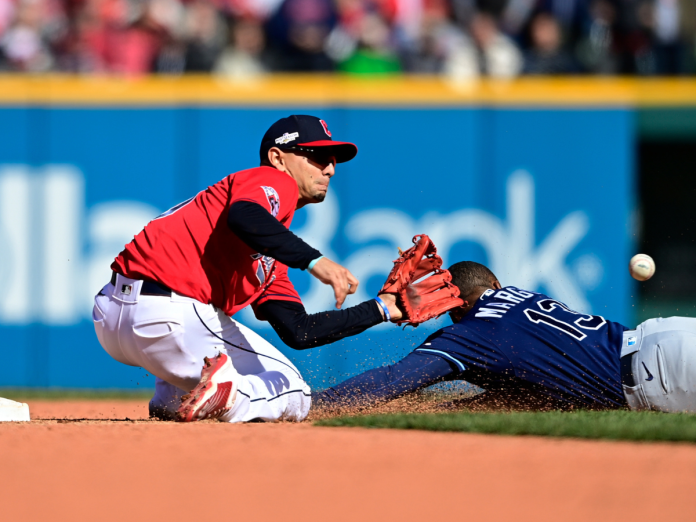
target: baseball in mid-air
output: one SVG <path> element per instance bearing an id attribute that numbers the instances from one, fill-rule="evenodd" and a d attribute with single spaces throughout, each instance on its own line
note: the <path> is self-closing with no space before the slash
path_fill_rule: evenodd
<path id="1" fill-rule="evenodd" d="M 630 259 L 629 266 L 630 275 L 635 279 L 639 281 L 645 281 L 651 278 L 655 272 L 655 262 L 651 257 L 645 254 L 637 254 Z"/>

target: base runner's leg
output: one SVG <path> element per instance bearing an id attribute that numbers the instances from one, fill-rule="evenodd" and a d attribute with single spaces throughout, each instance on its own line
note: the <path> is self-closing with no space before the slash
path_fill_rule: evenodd
<path id="1" fill-rule="evenodd" d="M 632 371 L 637 387 L 641 389 L 650 409 L 666 412 L 696 412 L 696 318 L 676 317 L 649 319 L 638 326 L 640 345 L 632 360 Z"/>

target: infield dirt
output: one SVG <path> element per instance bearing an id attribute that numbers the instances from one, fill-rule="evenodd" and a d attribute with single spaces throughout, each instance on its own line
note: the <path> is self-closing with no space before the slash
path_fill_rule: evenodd
<path id="1" fill-rule="evenodd" d="M 147 401 L 30 401 L 33 422 L 0 424 L 0 460 L 2 467 L 0 518 L 4 521 L 171 521 L 242 520 L 291 522 L 298 521 L 397 521 L 459 519 L 474 521 L 602 521 L 663 519 L 672 522 L 696 520 L 696 506 L 691 497 L 696 485 L 696 445 L 586 441 L 448 433 L 315 427 L 308 423 L 291 423 L 231 425 L 214 422 L 180 424 L 147 420 Z"/>

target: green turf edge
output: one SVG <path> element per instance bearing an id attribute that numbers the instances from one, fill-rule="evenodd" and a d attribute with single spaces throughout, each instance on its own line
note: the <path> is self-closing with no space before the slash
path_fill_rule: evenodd
<path id="1" fill-rule="evenodd" d="M 494 434 L 507 435 L 524 435 L 638 441 L 696 442 L 696 414 L 668 414 L 656 412 L 637 412 L 620 410 L 616 411 L 593 412 L 589 411 L 558 412 L 470 413 L 466 412 L 439 414 L 387 414 L 332 418 L 315 421 L 315 426 L 377 428 Z"/>
<path id="2" fill-rule="evenodd" d="M 55 388 L 4 388 L 0 387 L 0 397 L 20 402 L 25 402 L 33 400 L 54 400 L 58 401 L 63 400 L 149 400 L 153 395 L 155 390 L 145 390 L 99 389 L 77 389 Z"/>

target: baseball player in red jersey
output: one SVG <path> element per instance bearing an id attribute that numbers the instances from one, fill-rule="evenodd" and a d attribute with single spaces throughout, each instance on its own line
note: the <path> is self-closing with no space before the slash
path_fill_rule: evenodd
<path id="1" fill-rule="evenodd" d="M 120 253 L 112 265 L 113 279 L 96 295 L 93 316 L 97 336 L 103 348 L 118 362 L 142 367 L 156 376 L 156 391 L 150 403 L 151 416 L 188 421 L 214 418 L 235 423 L 253 420 L 303 420 L 311 407 L 310 390 L 297 369 L 283 354 L 259 336 L 230 317 L 249 304 L 259 319 L 267 320 L 290 347 L 302 349 L 323 345 L 360 332 L 381 322 L 401 318 L 394 296 L 385 294 L 345 310 L 340 309 L 347 295 L 354 293 L 359 283 L 347 269 L 328 259 L 288 230 L 296 209 L 324 200 L 337 163 L 349 161 L 358 153 L 353 143 L 333 141 L 326 122 L 312 116 L 296 115 L 276 121 L 264 135 L 260 150 L 261 166 L 230 175 L 151 221 Z M 308 315 L 288 276 L 287 268 L 304 269 L 334 289 L 337 310 Z"/>

